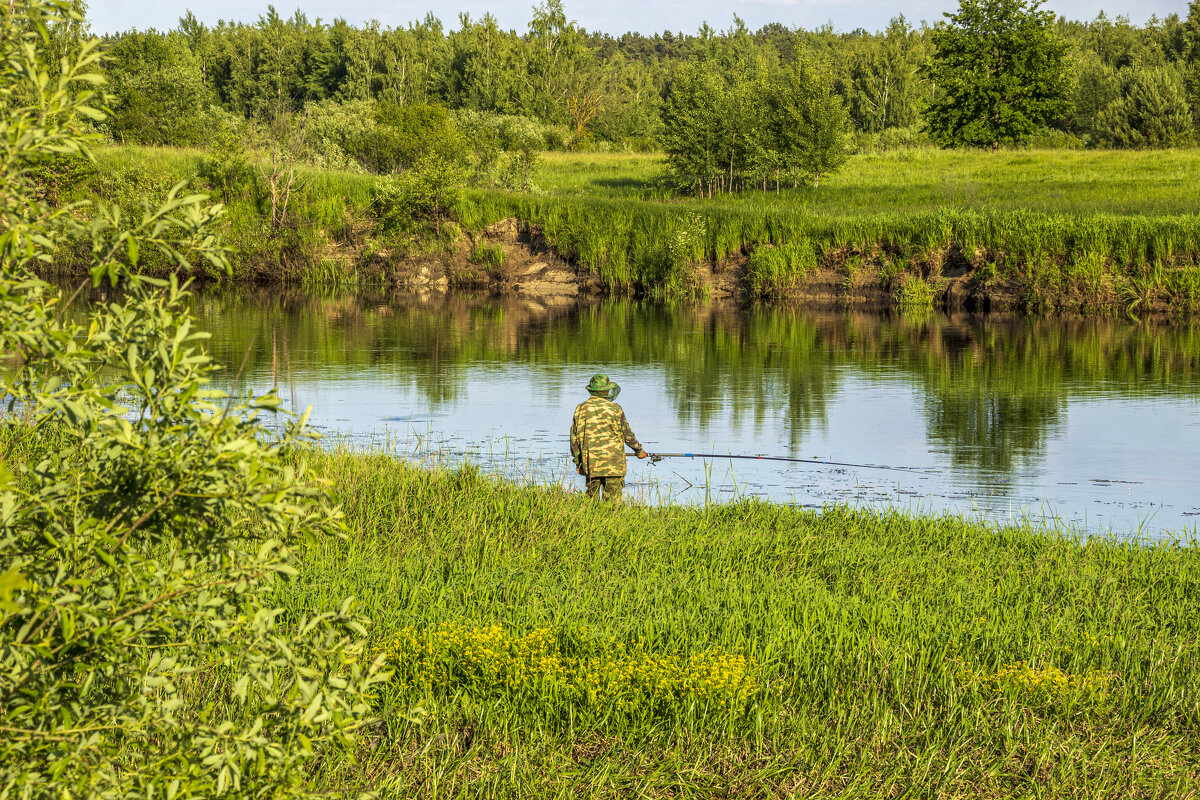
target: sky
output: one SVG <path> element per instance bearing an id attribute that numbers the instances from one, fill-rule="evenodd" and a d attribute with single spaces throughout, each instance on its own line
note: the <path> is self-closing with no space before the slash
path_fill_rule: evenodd
<path id="1" fill-rule="evenodd" d="M 957 0 L 904 0 L 903 4 L 881 0 L 612 0 L 584 2 L 565 0 L 567 15 L 585 28 L 617 35 L 631 30 L 646 34 L 665 31 L 693 33 L 706 21 L 718 30 L 727 28 L 737 13 L 753 31 L 770 22 L 811 29 L 827 24 L 842 32 L 861 28 L 871 31 L 883 30 L 891 17 L 903 13 L 914 26 L 923 20 L 933 24 L 958 6 Z M 449 0 L 439 3 L 423 0 L 277 0 L 276 10 L 287 17 L 298 8 L 311 20 L 319 18 L 327 22 L 340 17 L 355 25 L 374 18 L 385 27 L 401 27 L 432 10 L 450 29 L 456 29 L 459 12 L 468 12 L 474 19 L 489 11 L 495 15 L 503 28 L 524 32 L 535 0 Z M 176 26 L 179 18 L 189 9 L 203 22 L 211 24 L 221 20 L 252 22 L 266 11 L 268 3 L 253 0 L 161 0 L 151 3 L 140 0 L 90 0 L 88 15 L 95 33 L 111 33 L 135 28 L 167 30 Z M 1111 17 L 1123 14 L 1140 26 L 1153 14 L 1162 17 L 1174 12 L 1185 18 L 1188 9 L 1184 0 L 1054 0 L 1044 7 L 1070 19 L 1089 20 L 1102 10 Z"/>

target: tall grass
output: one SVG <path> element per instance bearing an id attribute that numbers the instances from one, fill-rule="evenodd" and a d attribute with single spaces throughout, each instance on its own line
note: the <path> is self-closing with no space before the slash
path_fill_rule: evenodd
<path id="1" fill-rule="evenodd" d="M 815 512 L 757 503 L 701 508 L 612 508 L 557 489 L 522 488 L 484 477 L 474 470 L 426 471 L 377 454 L 311 454 L 345 509 L 349 537 L 316 545 L 283 601 L 299 614 L 355 593 L 374 619 L 374 637 L 398 672 L 377 702 L 386 719 L 362 765 L 339 781 L 386 788 L 396 796 L 725 796 L 1124 797 L 1187 796 L 1200 789 L 1200 673 L 1194 668 L 1200 655 L 1200 553 L 1191 541 L 1146 543 L 1092 539 L 1027 527 L 996 528 L 955 517 L 914 517 L 841 508 Z"/>
<path id="2" fill-rule="evenodd" d="M 992 212 L 950 209 L 932 211 L 835 216 L 764 197 L 760 204 L 701 205 L 640 201 L 474 193 L 465 219 L 467 226 L 480 227 L 511 216 L 541 225 L 553 248 L 617 289 L 669 284 L 678 277 L 670 270 L 667 243 L 688 218 L 699 213 L 705 222 L 704 254 L 714 262 L 739 256 L 760 246 L 811 243 L 828 267 L 839 268 L 849 253 L 875 259 L 899 257 L 918 269 L 939 274 L 961 264 L 988 277 L 1033 286 L 1056 295 L 1076 289 L 1069 271 L 1079 253 L 1091 254 L 1099 274 L 1107 276 L 1113 292 L 1144 291 L 1172 298 L 1190 297 L 1200 272 L 1200 215 L 1181 215 L 1160 217 L 1050 214 L 1028 211 Z"/>

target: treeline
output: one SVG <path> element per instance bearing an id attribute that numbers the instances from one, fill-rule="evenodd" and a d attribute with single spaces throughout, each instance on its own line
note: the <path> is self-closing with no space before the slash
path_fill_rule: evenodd
<path id="1" fill-rule="evenodd" d="M 752 32 L 738 19 L 724 32 L 705 26 L 696 34 L 590 34 L 569 20 L 560 0 L 549 0 L 535 8 L 526 31 L 503 30 L 490 14 L 476 20 L 463 13 L 452 31 L 433 15 L 398 28 L 310 20 L 300 12 L 284 18 L 272 8 L 255 23 L 201 24 L 190 12 L 172 32 L 130 32 L 110 37 L 107 64 L 115 99 L 112 135 L 128 141 L 182 143 L 199 141 L 212 108 L 248 119 L 302 112 L 311 105 L 359 101 L 441 105 L 448 108 L 524 117 L 558 127 L 547 147 L 611 145 L 636 149 L 657 148 L 665 131 L 661 111 L 670 84 L 683 65 L 699 61 L 732 69 L 756 62 L 769 72 L 784 72 L 803 60 L 828 65 L 836 93 L 844 100 L 853 131 L 884 136 L 885 143 L 915 136 L 923 111 L 935 97 L 935 86 L 923 72 L 931 54 L 931 27 L 915 28 L 899 16 L 882 32 L 790 29 L 777 23 Z M 1047 127 L 1054 137 L 1080 145 L 1149 146 L 1170 143 L 1194 130 L 1196 111 L 1200 109 L 1200 2 L 1193 0 L 1186 20 L 1173 15 L 1135 27 L 1128 19 L 1099 16 L 1091 22 L 1055 21 L 1054 33 L 1069 45 L 1072 109 Z M 1161 132 L 1143 127 L 1141 117 L 1164 118 L 1169 118 Z"/>

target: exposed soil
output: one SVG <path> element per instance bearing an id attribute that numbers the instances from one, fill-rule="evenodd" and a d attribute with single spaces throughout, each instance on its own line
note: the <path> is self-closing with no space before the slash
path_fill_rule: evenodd
<path id="1" fill-rule="evenodd" d="M 391 269 L 396 288 L 407 291 L 442 292 L 452 288 L 468 288 L 531 300 L 543 305 L 559 305 L 585 295 L 601 295 L 605 290 L 597 276 L 554 254 L 538 226 L 513 218 L 493 224 L 475 236 L 468 236 L 452 253 L 405 260 Z M 882 278 L 879 269 L 850 267 L 850 263 L 878 263 L 885 255 L 827 252 L 821 267 L 807 274 L 798 285 L 782 293 L 777 299 L 806 306 L 878 309 L 894 307 L 898 280 Z M 937 263 L 911 265 L 937 286 L 936 303 L 950 310 L 984 311 L 1016 308 L 1018 296 L 1011 288 L 994 282 L 987 285 L 976 279 L 973 259 L 959 252 L 931 254 L 927 260 Z M 695 282 L 702 292 L 712 298 L 746 300 L 745 279 L 748 258 L 741 252 L 717 263 L 694 264 Z M 499 265 L 473 255 L 480 247 L 498 249 L 504 255 Z"/>
<path id="2" fill-rule="evenodd" d="M 933 306 L 951 312 L 986 312 L 1007 311 L 1092 315 L 1122 312 L 1192 318 L 1200 309 L 1200 292 L 1180 280 L 1183 290 L 1169 281 L 1124 278 L 1119 264 L 1090 279 L 1039 276 L 1038 270 L 997 269 L 995 261 L 1004 254 L 969 253 L 956 246 L 919 253 L 877 247 L 828 249 L 821 253 L 821 263 L 788 286 L 769 286 L 763 300 L 811 308 L 874 311 L 903 308 L 906 290 L 917 288 L 914 308 Z M 351 220 L 336 240 L 323 234 L 314 252 L 308 244 L 271 251 L 269 259 L 239 261 L 238 281 L 264 285 L 291 281 L 384 283 L 393 293 L 442 294 L 457 288 L 516 298 L 540 307 L 566 306 L 581 298 L 611 294 L 598 275 L 557 255 L 537 225 L 510 217 L 476 234 L 465 234 L 450 251 L 423 252 L 417 247 L 382 249 L 370 238 L 371 221 Z M 750 248 L 716 262 L 694 263 L 688 282 L 700 296 L 741 302 L 759 299 L 748 286 Z M 46 275 L 74 276 L 83 274 L 84 259 L 66 257 L 43 269 Z M 1164 271 L 1196 269 L 1191 260 L 1162 264 Z M 654 287 L 640 286 L 633 291 L 647 293 Z M 163 262 L 161 275 L 175 268 Z M 161 274 L 152 265 L 147 274 Z"/>
<path id="3" fill-rule="evenodd" d="M 408 268 L 397 272 L 396 282 L 399 288 L 419 290 L 445 290 L 451 287 L 481 289 L 502 295 L 514 295 L 550 304 L 572 301 L 581 294 L 601 294 L 602 287 L 598 279 L 553 253 L 538 229 L 528 223 L 511 218 L 494 224 L 476 236 L 467 238 L 455 251 L 438 260 L 425 260 L 409 263 Z M 499 264 L 471 258 L 479 245 L 489 248 L 498 248 L 504 256 Z"/>

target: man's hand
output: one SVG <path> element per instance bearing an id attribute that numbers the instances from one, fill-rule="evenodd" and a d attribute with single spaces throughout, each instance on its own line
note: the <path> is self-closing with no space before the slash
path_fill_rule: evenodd
<path id="1" fill-rule="evenodd" d="M 649 454 L 643 450 L 636 454 L 638 459 L 643 460 L 647 458 Z"/>
<path id="2" fill-rule="evenodd" d="M 583 471 L 582 467 L 577 465 L 577 473 L 582 476 L 586 475 L 585 474 L 584 469 Z"/>

